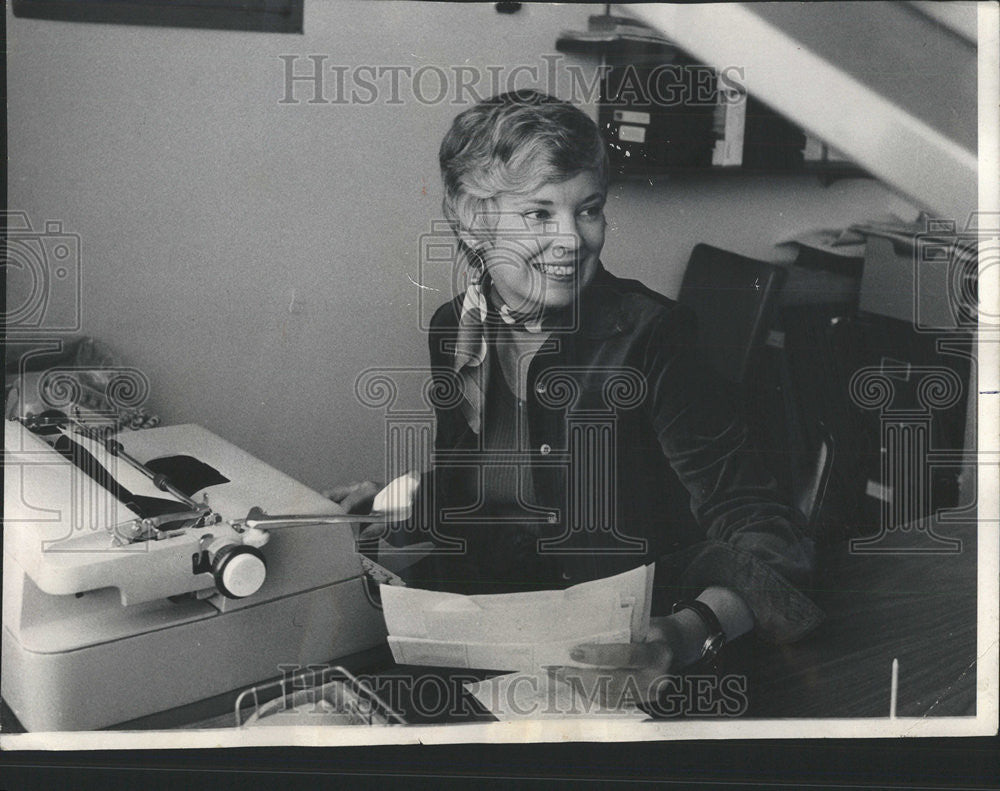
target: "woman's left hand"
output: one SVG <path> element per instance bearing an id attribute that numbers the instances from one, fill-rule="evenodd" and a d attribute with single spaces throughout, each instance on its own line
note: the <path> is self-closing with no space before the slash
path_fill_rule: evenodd
<path id="1" fill-rule="evenodd" d="M 630 695 L 639 697 L 640 702 L 655 700 L 661 682 L 678 663 L 678 659 L 687 653 L 686 644 L 690 639 L 674 615 L 650 619 L 650 626 L 644 641 L 625 644 L 604 644 L 590 643 L 578 645 L 571 650 L 570 657 L 573 661 L 589 666 L 585 668 L 575 667 L 565 669 L 567 675 L 579 673 L 582 682 L 599 684 L 604 678 L 609 701 L 621 700 L 621 694 L 616 694 L 616 690 L 624 691 L 627 685 Z"/>
<path id="2" fill-rule="evenodd" d="M 710 635 L 708 627 L 699 615 L 690 608 L 681 608 L 671 615 L 651 618 L 649 628 L 644 641 L 628 644 L 585 644 L 576 646 L 571 653 L 571 659 L 603 670 L 628 671 L 643 679 L 656 678 L 701 660 Z M 732 640 L 750 631 L 754 625 L 754 613 L 740 596 L 728 588 L 714 586 L 704 589 L 697 599 L 710 608 L 718 619 L 727 639 Z"/>

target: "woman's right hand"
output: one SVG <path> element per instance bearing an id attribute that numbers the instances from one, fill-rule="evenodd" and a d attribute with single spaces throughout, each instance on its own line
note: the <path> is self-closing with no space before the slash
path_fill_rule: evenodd
<path id="1" fill-rule="evenodd" d="M 366 514 L 372 512 L 372 505 L 376 496 L 384 487 L 383 485 L 372 481 L 361 481 L 333 487 L 322 492 L 323 496 L 338 503 L 346 513 L 355 514 Z"/>
<path id="2" fill-rule="evenodd" d="M 334 487 L 323 492 L 324 496 L 338 503 L 347 513 L 364 515 L 376 511 L 397 514 L 401 520 L 409 518 L 410 510 L 421 481 L 420 474 L 412 471 L 398 477 L 385 486 L 371 481 L 357 482 L 341 486 Z"/>

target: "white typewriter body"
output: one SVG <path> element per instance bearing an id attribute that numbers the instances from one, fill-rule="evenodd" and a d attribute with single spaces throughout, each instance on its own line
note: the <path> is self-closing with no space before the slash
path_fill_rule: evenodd
<path id="1" fill-rule="evenodd" d="M 367 598 L 353 525 L 309 524 L 270 532 L 260 551 L 267 574 L 258 590 L 242 598 L 229 598 L 219 592 L 219 579 L 197 562 L 207 547 L 246 539 L 230 521 L 243 519 L 254 505 L 271 514 L 332 514 L 339 508 L 324 497 L 197 425 L 182 425 L 123 432 L 118 438 L 127 452 L 141 462 L 170 455 L 189 455 L 217 469 L 229 482 L 206 487 L 192 498 L 209 506 L 218 519 L 214 524 L 168 531 L 154 539 L 125 543 L 115 539 L 115 526 L 134 520 L 136 515 L 19 422 L 5 423 L 3 575 L 2 696 L 28 731 L 97 730 L 248 686 L 280 675 L 290 666 L 324 664 L 385 642 L 384 618 Z"/>

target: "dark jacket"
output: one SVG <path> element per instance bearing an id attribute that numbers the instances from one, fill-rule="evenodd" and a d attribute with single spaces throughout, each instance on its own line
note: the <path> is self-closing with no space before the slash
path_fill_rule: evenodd
<path id="1" fill-rule="evenodd" d="M 525 409 L 530 444 L 515 460 L 530 466 L 535 496 L 523 508 L 537 528 L 527 549 L 515 538 L 507 551 L 482 540 L 489 515 L 477 513 L 479 435 L 471 430 L 457 398 L 452 362 L 462 297 L 439 307 L 432 320 L 429 340 L 435 392 L 448 394 L 438 403 L 433 476 L 424 489 L 434 502 L 423 513 L 434 513 L 434 539 L 441 549 L 435 570 L 440 587 L 475 592 L 463 584 L 486 574 L 483 565 L 516 563 L 530 569 L 540 586 L 563 587 L 657 561 L 657 585 L 666 599 L 692 598 L 709 585 L 728 587 L 741 595 L 754 612 L 758 634 L 780 643 L 801 637 L 822 619 L 822 613 L 799 589 L 810 585 L 814 562 L 814 543 L 804 535 L 802 514 L 785 503 L 776 483 L 749 445 L 747 429 L 729 402 L 731 395 L 698 364 L 695 348 L 696 326 L 692 312 L 635 281 L 617 278 L 602 268 L 585 291 L 565 330 L 554 332 L 529 366 Z M 463 551 L 456 551 L 455 539 L 466 541 Z"/>

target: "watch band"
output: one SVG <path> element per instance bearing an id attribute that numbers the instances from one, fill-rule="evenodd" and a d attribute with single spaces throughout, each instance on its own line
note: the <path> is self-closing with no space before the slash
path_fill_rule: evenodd
<path id="1" fill-rule="evenodd" d="M 713 610 L 706 603 L 696 600 L 684 600 L 676 602 L 673 606 L 672 614 L 687 609 L 696 613 L 702 621 L 709 633 L 702 647 L 702 651 L 699 661 L 707 660 L 716 657 L 723 647 L 726 640 L 721 624 Z"/>

